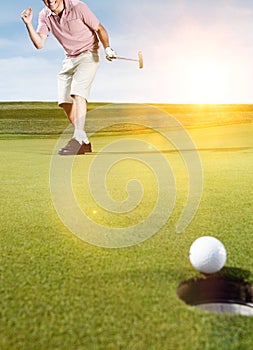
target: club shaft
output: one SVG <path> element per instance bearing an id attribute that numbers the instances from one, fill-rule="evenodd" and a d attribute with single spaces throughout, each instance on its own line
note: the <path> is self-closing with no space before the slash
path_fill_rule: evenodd
<path id="1" fill-rule="evenodd" d="M 122 57 L 118 57 L 117 55 L 116 59 L 123 60 L 132 61 L 139 62 L 139 60 L 137 59 L 128 58 Z"/>
<path id="2" fill-rule="evenodd" d="M 130 61 L 137 62 L 139 63 L 139 67 L 140 69 L 143 68 L 143 58 L 142 53 L 140 50 L 138 53 L 138 59 L 129 58 L 123 57 L 114 57 L 111 59 L 116 59 Z"/>

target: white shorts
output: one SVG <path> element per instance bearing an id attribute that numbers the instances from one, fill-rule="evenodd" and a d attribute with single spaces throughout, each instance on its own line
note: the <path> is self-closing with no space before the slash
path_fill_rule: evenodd
<path id="1" fill-rule="evenodd" d="M 87 51 L 77 56 L 63 59 L 62 68 L 58 75 L 58 101 L 59 105 L 63 103 L 72 103 L 73 101 L 71 96 L 76 95 L 80 96 L 88 100 L 90 89 L 99 65 L 99 56 L 97 53 L 93 53 L 89 51 Z"/>

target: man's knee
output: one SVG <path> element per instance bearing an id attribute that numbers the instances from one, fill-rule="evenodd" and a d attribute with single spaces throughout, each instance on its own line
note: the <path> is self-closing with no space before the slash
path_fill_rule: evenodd
<path id="1" fill-rule="evenodd" d="M 69 103 L 65 102 L 63 103 L 59 103 L 59 107 L 65 109 L 63 110 L 68 109 L 66 110 L 71 109 L 72 105 L 72 103 Z"/>
<path id="2" fill-rule="evenodd" d="M 77 102 L 86 102 L 86 98 L 83 97 L 79 95 L 71 95 L 72 99 Z"/>

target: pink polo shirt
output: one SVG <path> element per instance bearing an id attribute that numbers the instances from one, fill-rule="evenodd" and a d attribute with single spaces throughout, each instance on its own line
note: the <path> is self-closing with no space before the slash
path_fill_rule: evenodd
<path id="1" fill-rule="evenodd" d="M 78 0 L 64 0 L 65 8 L 61 17 L 53 13 L 50 9 L 46 7 L 40 12 L 37 32 L 46 35 L 51 31 L 64 49 L 67 57 L 74 57 L 85 51 L 89 50 L 93 52 L 98 52 L 99 48 L 99 41 L 95 31 L 98 27 L 100 22 L 91 11 L 86 4 Z"/>

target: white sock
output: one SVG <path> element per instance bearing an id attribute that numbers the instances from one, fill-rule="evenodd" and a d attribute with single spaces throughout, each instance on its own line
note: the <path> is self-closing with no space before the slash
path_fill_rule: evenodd
<path id="1" fill-rule="evenodd" d="M 85 131 L 84 130 L 76 129 L 75 128 L 74 135 L 73 137 L 81 144 L 83 143 L 88 144 L 89 142 L 89 140 L 87 136 Z"/>

